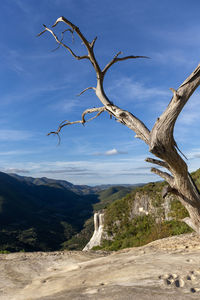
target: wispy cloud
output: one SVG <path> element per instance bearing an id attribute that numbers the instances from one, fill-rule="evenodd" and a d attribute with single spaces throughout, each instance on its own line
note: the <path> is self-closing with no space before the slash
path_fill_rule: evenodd
<path id="1" fill-rule="evenodd" d="M 191 149 L 186 152 L 186 155 L 188 159 L 191 159 L 200 158 L 200 148 L 193 148 L 195 149 Z"/>
<path id="2" fill-rule="evenodd" d="M 74 176 L 79 175 L 77 176 L 82 175 L 93 175 L 96 173 L 90 171 L 86 168 L 70 167 L 66 168 L 53 170 L 41 170 L 40 173 L 51 174 L 63 174 L 76 175 Z"/>
<path id="3" fill-rule="evenodd" d="M 11 48 L 11 49 L 6 47 L 2 48 L 1 46 L 2 55 L 1 58 L 1 62 L 3 66 L 5 65 L 11 70 L 19 74 L 22 73 L 27 73 L 27 71 L 24 66 L 23 60 L 23 56 L 16 50 Z"/>
<path id="4" fill-rule="evenodd" d="M 36 85 L 32 84 L 34 85 L 23 88 L 23 90 L 16 90 L 10 93 L 4 94 L 1 99 L 1 104 L 6 105 L 10 105 L 11 103 L 15 103 L 19 102 L 30 101 L 29 102 L 36 97 L 46 93 L 59 91 L 59 92 L 68 88 L 68 84 L 65 80 L 58 82 L 54 80 L 54 82 L 47 82 L 42 85 L 37 83 Z"/>
<path id="5" fill-rule="evenodd" d="M 152 174 L 151 173 L 147 173 L 141 172 L 142 173 L 136 172 L 125 172 L 120 174 L 122 175 L 120 176 L 125 176 L 140 177 L 152 177 Z"/>
<path id="6" fill-rule="evenodd" d="M 0 129 L 0 141 L 18 141 L 30 139 L 33 135 L 34 134 L 28 131 L 8 129 Z"/>
<path id="7" fill-rule="evenodd" d="M 80 102 L 78 100 L 72 99 L 74 100 L 69 99 L 65 100 L 56 101 L 56 103 L 53 103 L 48 106 L 50 109 L 64 112 L 71 112 L 76 108 L 81 106 Z"/>
<path id="8" fill-rule="evenodd" d="M 187 125 L 194 124 L 198 122 L 200 118 L 200 112 L 199 108 L 200 98 L 200 93 L 196 92 L 189 100 L 183 111 L 180 115 L 179 119 L 178 120 L 179 123 Z"/>
<path id="9" fill-rule="evenodd" d="M 124 151 L 116 150 L 118 149 L 114 148 L 113 149 L 103 152 L 97 152 L 92 155 L 99 156 L 110 156 L 122 154 L 128 154 L 128 152 Z"/>
<path id="10" fill-rule="evenodd" d="M 191 56 L 184 51 L 181 51 L 181 49 L 177 50 L 178 49 L 173 49 L 169 50 L 160 52 L 155 52 L 151 54 L 151 56 L 154 60 L 155 63 L 164 64 L 164 65 L 169 64 L 173 66 L 184 66 L 185 69 L 186 65 L 188 67 L 194 66 L 196 62 L 196 60 L 191 58 Z"/>
<path id="11" fill-rule="evenodd" d="M 36 177 L 45 176 L 50 178 L 61 179 L 69 181 L 76 184 L 96 184 L 105 183 L 105 181 L 109 183 L 127 183 L 146 182 L 160 179 L 148 170 L 144 169 L 144 162 L 141 162 L 140 158 L 134 157 L 131 162 L 131 169 L 130 166 L 130 160 L 125 161 L 120 159 L 111 161 L 105 160 L 103 158 L 93 161 L 85 160 L 87 161 L 76 161 L 34 162 L 19 162 L 2 164 L 3 170 L 9 172 L 22 173 L 22 171 L 26 172 L 28 171 L 31 176 Z"/>
<path id="12" fill-rule="evenodd" d="M 189 46 L 193 46 L 193 48 L 198 45 L 200 44 L 199 37 L 199 32 L 200 28 L 199 24 L 194 24 L 190 25 L 188 23 L 184 29 L 181 25 L 181 27 L 174 28 L 173 26 L 170 31 L 168 27 L 167 30 L 163 30 L 163 26 L 161 30 L 161 28 L 157 28 L 157 30 L 153 32 L 154 36 L 155 36 L 166 43 L 167 42 L 170 46 L 172 48 L 179 48 L 185 49 L 185 47 Z"/>
<path id="13" fill-rule="evenodd" d="M 22 155 L 31 154 L 35 153 L 35 151 L 21 150 L 13 150 L 9 151 L 2 151 L 0 152 L 0 156 L 9 156 Z"/>
<path id="14" fill-rule="evenodd" d="M 170 91 L 163 89 L 159 87 L 148 87 L 143 84 L 145 83 L 139 82 L 137 81 L 132 78 L 124 77 L 125 78 L 120 78 L 120 80 L 116 80 L 111 84 L 113 85 L 109 88 L 109 92 L 112 92 L 118 99 L 120 98 L 124 99 L 131 100 L 135 98 L 139 99 L 143 99 L 145 100 L 154 97 L 167 97 L 170 95 Z"/>
<path id="15" fill-rule="evenodd" d="M 25 169 L 11 168 L 7 168 L 9 169 L 4 169 L 3 172 L 8 173 L 15 173 L 24 174 L 28 174 L 31 172 Z"/>
<path id="16" fill-rule="evenodd" d="M 28 4 L 28 2 L 26 2 L 19 0 L 15 0 L 15 2 L 20 9 L 23 13 L 28 14 L 31 12 L 31 8 Z"/>

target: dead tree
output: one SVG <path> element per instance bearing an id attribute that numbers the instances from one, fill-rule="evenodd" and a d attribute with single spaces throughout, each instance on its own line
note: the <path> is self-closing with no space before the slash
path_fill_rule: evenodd
<path id="1" fill-rule="evenodd" d="M 115 105 L 107 96 L 104 90 L 103 84 L 106 73 L 115 63 L 130 59 L 143 58 L 148 57 L 131 55 L 129 56 L 121 57 L 121 52 L 117 53 L 109 63 L 102 69 L 101 69 L 94 53 L 94 48 L 97 37 L 94 38 L 92 42 L 88 41 L 79 28 L 64 17 L 59 17 L 51 29 L 44 25 L 44 30 L 38 36 L 48 31 L 55 39 L 58 44 L 66 49 L 72 56 L 78 60 L 86 60 L 90 61 L 96 73 L 97 81 L 96 87 L 89 87 L 80 93 L 81 94 L 92 88 L 103 106 L 94 108 L 89 108 L 83 112 L 81 120 L 71 122 L 66 120 L 60 124 L 57 130 L 48 134 L 58 134 L 64 126 L 80 123 L 83 124 L 97 117 L 104 112 L 108 113 L 112 116 L 119 122 L 125 125 L 136 133 L 136 137 L 144 141 L 149 147 L 150 153 L 154 154 L 158 159 L 147 158 L 146 161 L 164 168 L 169 172 L 164 172 L 157 168 L 152 168 L 151 171 L 164 179 L 171 187 L 170 191 L 177 195 L 178 198 L 188 211 L 190 217 L 183 220 L 200 235 L 200 194 L 197 188 L 193 182 L 188 171 L 187 165 L 181 156 L 173 135 L 175 123 L 184 106 L 190 97 L 200 84 L 200 64 L 179 87 L 177 90 L 171 88 L 173 95 L 169 104 L 166 109 L 156 121 L 151 131 L 146 127 L 144 123 L 131 113 Z M 86 48 L 88 54 L 81 56 L 76 55 L 70 47 L 63 42 L 63 33 L 69 31 L 72 35 L 76 33 Z M 52 29 L 61 22 L 64 22 L 68 28 L 62 33 L 60 40 Z M 87 120 L 85 118 L 86 114 L 96 113 L 95 116 Z"/>

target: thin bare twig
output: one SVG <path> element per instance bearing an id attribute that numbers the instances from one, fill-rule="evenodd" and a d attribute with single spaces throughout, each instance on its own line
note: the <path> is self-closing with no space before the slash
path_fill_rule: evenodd
<path id="1" fill-rule="evenodd" d="M 105 76 L 105 74 L 111 66 L 115 63 L 119 61 L 123 61 L 129 59 L 145 58 L 149 58 L 148 59 L 151 57 L 143 56 L 136 56 L 132 55 L 123 57 L 117 57 L 121 54 L 123 53 L 121 51 L 117 53 L 114 57 L 105 67 L 102 72 Z"/>
<path id="2" fill-rule="evenodd" d="M 79 28 L 72 23 L 64 17 L 63 16 L 58 18 L 52 27 L 55 27 L 59 22 L 63 22 L 68 25 L 68 26 L 72 28 L 72 30 L 76 32 L 79 37 L 80 38 L 87 49 L 88 51 L 88 56 L 84 57 L 85 58 L 87 57 L 91 62 L 98 76 L 99 77 L 100 77 L 102 73 L 98 63 L 95 57 L 93 50 L 94 45 L 97 38 L 95 38 L 90 44 L 88 41 L 79 29 Z"/>
<path id="3" fill-rule="evenodd" d="M 74 30 L 73 30 L 69 28 L 69 29 L 64 30 L 62 33 L 62 37 L 64 37 L 64 33 L 68 31 L 71 32 L 72 38 L 72 42 L 74 42 Z"/>
<path id="4" fill-rule="evenodd" d="M 69 47 L 61 41 L 58 38 L 54 32 L 45 25 L 43 25 L 45 28 L 46 29 L 37 35 L 39 36 L 45 32 L 47 31 L 51 33 L 55 39 L 58 44 L 63 46 L 65 48 L 78 60 L 85 59 L 89 59 L 89 56 L 87 55 L 79 56 L 74 53 L 70 47 Z"/>
<path id="5" fill-rule="evenodd" d="M 79 94 L 76 96 L 79 96 L 86 92 L 87 90 L 92 89 L 95 91 L 96 91 L 96 88 L 94 87 L 89 87 L 85 89 Z"/>
<path id="6" fill-rule="evenodd" d="M 37 35 L 38 38 L 40 36 L 47 31 L 45 27 L 45 29 L 43 31 L 38 34 Z M 45 26 L 44 23 L 43 26 Z"/>
<path id="7" fill-rule="evenodd" d="M 90 44 L 90 47 L 93 48 L 94 48 L 95 43 L 97 39 L 97 38 L 96 36 Z"/>
<path id="8" fill-rule="evenodd" d="M 62 122 L 60 124 L 57 130 L 56 131 L 52 131 L 46 135 L 48 135 L 48 136 L 52 134 L 58 135 L 59 137 L 59 134 L 62 128 L 69 125 L 78 124 L 85 124 L 85 123 L 90 121 L 98 117 L 101 113 L 105 111 L 107 109 L 104 107 L 97 107 L 99 108 L 94 108 L 86 109 L 82 114 L 82 119 L 77 121 L 72 121 L 65 120 Z M 87 120 L 85 120 L 85 116 L 88 114 L 95 113 L 93 112 L 98 112 L 95 116 Z M 60 140 L 60 137 L 59 138 Z"/>
<path id="9" fill-rule="evenodd" d="M 74 39 L 73 30 L 69 29 L 64 30 L 61 34 L 61 38 L 60 42 L 62 42 L 64 38 L 64 33 L 68 31 L 71 32 L 72 36 L 72 42 L 74 42 Z M 61 43 L 58 44 L 60 45 L 51 51 L 54 52 L 60 48 L 61 44 Z"/>

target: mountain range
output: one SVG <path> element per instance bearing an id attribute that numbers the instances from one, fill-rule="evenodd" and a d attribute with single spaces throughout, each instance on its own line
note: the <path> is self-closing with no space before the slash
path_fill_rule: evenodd
<path id="1" fill-rule="evenodd" d="M 93 228 L 92 216 L 95 210 L 101 209 L 111 202 L 124 196 L 134 188 L 134 186 L 112 186 L 107 185 L 91 187 L 86 185 L 74 185 L 68 181 L 49 179 L 45 177 L 41 178 L 35 178 L 0 172 L 0 251 L 48 251 L 59 250 L 70 247 L 70 240 L 81 232 L 81 243 L 76 239 L 75 248 L 84 246 L 92 234 Z"/>

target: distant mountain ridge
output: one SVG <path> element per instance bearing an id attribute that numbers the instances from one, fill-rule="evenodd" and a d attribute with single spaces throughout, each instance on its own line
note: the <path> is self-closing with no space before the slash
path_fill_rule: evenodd
<path id="1" fill-rule="evenodd" d="M 12 176 L 20 181 L 30 183 L 37 185 L 45 185 L 60 186 L 75 192 L 81 195 L 96 193 L 109 188 L 112 187 L 118 187 L 116 186 L 125 187 L 134 187 L 143 186 L 144 184 L 145 183 L 133 184 L 102 184 L 93 186 L 85 185 L 75 185 L 65 180 L 54 179 L 46 178 L 48 177 L 35 178 L 27 176 L 22 176 L 17 174 L 11 173 L 7 174 L 11 176 Z"/>

